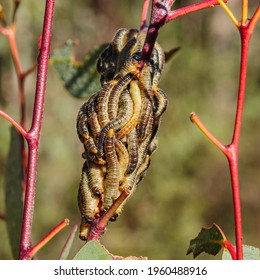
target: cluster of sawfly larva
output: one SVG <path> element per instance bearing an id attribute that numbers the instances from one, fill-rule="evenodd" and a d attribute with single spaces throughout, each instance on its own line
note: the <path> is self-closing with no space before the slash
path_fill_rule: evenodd
<path id="1" fill-rule="evenodd" d="M 156 43 L 150 59 L 146 61 L 142 69 L 139 68 L 139 63 L 146 33 L 133 29 L 119 29 L 115 35 L 113 40 L 102 53 L 97 62 L 97 70 L 101 77 L 101 90 L 93 94 L 80 108 L 77 119 L 77 130 L 79 138 L 84 147 L 83 157 L 85 161 L 83 165 L 78 195 L 78 202 L 81 215 L 80 239 L 87 240 L 93 221 L 104 214 L 125 189 L 132 194 L 136 186 L 143 178 L 150 164 L 150 157 L 157 147 L 157 132 L 161 117 L 167 106 L 167 98 L 165 94 L 158 86 L 164 64 L 164 53 L 160 46 Z M 110 220 L 115 220 L 122 210 L 121 205 Z"/>

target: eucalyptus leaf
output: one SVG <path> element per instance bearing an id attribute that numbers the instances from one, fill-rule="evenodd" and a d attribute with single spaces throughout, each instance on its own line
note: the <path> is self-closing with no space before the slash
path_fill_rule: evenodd
<path id="1" fill-rule="evenodd" d="M 21 142 L 23 140 L 17 130 L 12 126 L 10 131 L 11 135 L 11 138 L 8 156 L 6 165 L 5 178 L 5 208 L 7 229 L 11 246 L 13 256 L 16 260 L 18 258 L 20 238 L 22 219 L 22 211 L 23 207 L 22 198 L 22 165 L 21 146 Z"/>
<path id="2" fill-rule="evenodd" d="M 260 249 L 252 246 L 247 245 L 243 245 L 243 250 L 244 260 L 260 260 Z M 232 258 L 228 250 L 225 249 L 223 252 L 222 257 L 223 260 L 232 260 Z"/>
<path id="3" fill-rule="evenodd" d="M 88 242 L 79 250 L 79 252 L 75 255 L 74 260 L 112 260 L 112 257 L 98 241 L 92 240 Z"/>
<path id="4" fill-rule="evenodd" d="M 78 227 L 79 226 L 75 225 L 72 230 L 71 234 L 69 236 L 61 253 L 59 257 L 60 260 L 64 260 L 68 258 L 70 251 L 72 247 L 73 243 Z"/>
<path id="5" fill-rule="evenodd" d="M 105 48 L 108 44 L 103 44 L 98 46 L 91 51 L 87 54 L 83 61 L 76 61 L 74 56 L 75 42 L 69 39 L 64 45 L 59 48 L 55 49 L 51 57 L 50 62 L 54 67 L 58 73 L 63 82 L 65 87 L 69 93 L 73 96 L 77 98 L 82 98 L 87 99 L 90 95 L 94 93 L 100 89 L 100 78 L 96 70 L 96 62 L 100 54 Z"/>
<path id="6" fill-rule="evenodd" d="M 193 257 L 195 258 L 199 255 L 204 252 L 214 256 L 219 253 L 219 252 L 224 246 L 224 242 L 226 238 L 224 234 L 220 228 L 215 224 L 213 224 L 212 227 L 208 228 L 202 228 L 198 236 L 190 241 L 190 245 L 187 251 L 187 255 L 191 253 L 193 253 Z"/>

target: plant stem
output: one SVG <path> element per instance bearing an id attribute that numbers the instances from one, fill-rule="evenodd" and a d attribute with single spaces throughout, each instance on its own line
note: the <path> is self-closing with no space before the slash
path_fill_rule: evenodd
<path id="1" fill-rule="evenodd" d="M 213 135 L 206 127 L 202 122 L 199 117 L 198 117 L 196 113 L 191 113 L 190 118 L 190 120 L 198 126 L 198 127 L 212 143 L 218 147 L 225 155 L 226 153 L 226 146 Z"/>
<path id="2" fill-rule="evenodd" d="M 248 24 L 248 28 L 247 32 L 252 35 L 254 29 L 257 22 L 260 18 L 260 5 L 259 5 L 251 19 L 249 23 Z"/>
<path id="3" fill-rule="evenodd" d="M 70 220 L 66 219 L 61 222 L 53 229 L 42 239 L 34 246 L 32 247 L 24 258 L 27 259 L 31 259 L 43 246 L 47 243 L 56 235 L 64 228 L 69 225 L 69 221 Z"/>
<path id="4" fill-rule="evenodd" d="M 248 19 L 248 0 L 242 0 L 242 17 L 241 24 L 244 25 L 245 25 Z"/>
<path id="5" fill-rule="evenodd" d="M 6 113 L 4 111 L 0 110 L 0 116 L 4 117 L 7 120 L 16 128 L 23 137 L 27 138 L 27 131 L 15 120 Z"/>
<path id="6" fill-rule="evenodd" d="M 231 19 L 236 26 L 238 27 L 240 23 L 238 21 L 232 12 L 224 2 L 223 0 L 218 0 L 218 1 L 222 7 Z"/>
<path id="7" fill-rule="evenodd" d="M 215 5 L 219 5 L 219 4 L 218 0 L 206 0 L 208 1 L 203 1 L 195 4 L 184 7 L 173 11 L 170 11 L 167 19 L 167 23 L 170 21 L 175 19 L 181 16 L 183 16 L 197 11 L 211 7 L 214 7 Z M 223 0 L 224 3 L 228 2 L 228 0 Z"/>
<path id="8" fill-rule="evenodd" d="M 237 260 L 236 251 L 235 247 L 226 239 L 224 242 L 224 246 L 229 252 L 232 258 L 232 260 Z"/>
<path id="9" fill-rule="evenodd" d="M 248 26 L 240 25 L 238 28 L 240 33 L 241 39 L 241 53 L 240 74 L 237 106 L 233 137 L 232 141 L 228 148 L 229 154 L 228 152 L 227 157 L 229 162 L 232 184 L 232 190 L 234 209 L 235 224 L 236 238 L 236 249 L 237 259 L 239 260 L 243 259 L 242 236 L 242 216 L 241 212 L 240 191 L 239 183 L 238 166 L 238 155 L 240 135 L 242 120 L 243 111 L 246 89 L 247 65 L 248 65 L 248 51 L 251 35 L 248 31 Z"/>
<path id="10" fill-rule="evenodd" d="M 33 218 L 36 184 L 36 176 L 38 156 L 41 125 L 43 113 L 47 75 L 49 54 L 54 8 L 54 4 L 55 0 L 46 0 L 45 15 L 44 17 L 42 42 L 39 55 L 39 62 L 37 72 L 37 77 L 34 108 L 31 129 L 29 130 L 27 139 L 29 151 L 28 166 L 27 182 L 25 194 L 24 211 L 20 245 L 20 259 L 22 259 L 26 256 L 31 244 L 32 222 Z"/>
<path id="11" fill-rule="evenodd" d="M 141 21 L 140 30 L 145 30 L 143 29 L 147 28 L 147 18 L 148 10 L 150 2 L 150 0 L 144 0 L 144 2 L 142 12 Z"/>
<path id="12" fill-rule="evenodd" d="M 236 148 L 229 149 L 229 151 L 231 151 L 227 157 L 228 159 L 231 178 L 232 194 L 233 202 L 234 216 L 235 226 L 236 246 L 237 250 L 236 251 L 237 255 L 236 259 L 238 260 L 242 260 L 243 258 L 243 253 L 242 240 L 243 236 L 242 231 L 242 217 L 241 210 L 240 189 L 239 182 L 238 161 L 238 155 L 237 157 L 238 149 Z"/>
<path id="13" fill-rule="evenodd" d="M 110 208 L 98 219 L 94 220 L 91 230 L 91 231 L 88 237 L 87 241 L 94 240 L 99 240 L 101 236 L 104 232 L 108 222 L 109 222 L 109 219 L 113 216 L 116 211 L 125 200 L 126 200 L 130 193 L 130 190 L 126 190 L 121 193 L 121 194 L 114 202 Z"/>
<path id="14" fill-rule="evenodd" d="M 242 119 L 246 89 L 246 84 L 248 61 L 248 52 L 250 40 L 255 26 L 260 17 L 260 7 L 259 5 L 251 20 L 247 23 L 248 6 L 248 1 L 242 1 L 242 17 L 241 24 L 236 20 L 232 13 L 221 0 L 218 0 L 236 25 L 240 33 L 241 41 L 241 48 L 240 71 L 239 85 L 238 94 L 236 114 L 233 135 L 233 137 L 230 145 L 223 145 L 216 137 L 211 134 L 195 114 L 191 114 L 191 119 L 212 142 L 225 154 L 228 160 L 231 177 L 232 193 L 234 212 L 236 242 L 236 253 L 232 252 L 232 259 L 243 260 L 242 233 L 242 217 L 241 210 L 240 189 L 239 182 L 238 159 L 239 142 L 240 138 Z M 235 253 L 237 257 L 233 257 Z"/>
<path id="15" fill-rule="evenodd" d="M 147 33 L 142 52 L 141 58 L 139 62 L 139 66 L 140 70 L 142 69 L 146 60 L 150 57 L 154 47 L 154 45 L 157 39 L 160 28 L 165 24 L 178 17 L 194 12 L 211 7 L 215 5 L 219 5 L 218 0 L 207 0 L 172 11 L 171 12 L 171 8 L 175 0 L 153 0 L 150 21 L 148 28 Z M 145 0 L 142 16 L 142 25 L 145 19 L 146 18 L 147 8 L 148 3 Z M 229 0 L 224 0 L 225 3 Z"/>

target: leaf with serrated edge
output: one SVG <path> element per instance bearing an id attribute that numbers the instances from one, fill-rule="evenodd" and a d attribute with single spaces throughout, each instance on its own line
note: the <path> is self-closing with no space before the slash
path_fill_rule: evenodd
<path id="1" fill-rule="evenodd" d="M 22 199 L 22 166 L 21 147 L 21 143 L 22 139 L 14 127 L 12 126 L 10 130 L 11 134 L 11 138 L 8 156 L 6 165 L 5 178 L 5 203 L 6 219 L 7 229 L 11 246 L 13 256 L 16 260 L 18 258 L 20 237 L 22 218 L 22 210 L 23 206 Z"/>
<path id="2" fill-rule="evenodd" d="M 79 252 L 75 255 L 74 260 L 112 260 L 112 256 L 108 253 L 98 241 L 93 240 L 88 242 L 79 250 Z"/>
<path id="3" fill-rule="evenodd" d="M 70 94 L 75 97 L 87 99 L 90 95 L 94 93 L 100 89 L 100 78 L 96 70 L 96 62 L 100 54 L 105 48 L 108 44 L 102 44 L 95 48 L 87 54 L 83 61 L 76 61 L 74 57 L 75 42 L 69 39 L 64 45 L 59 48 L 55 49 L 51 57 L 50 62 L 54 67 L 58 73 L 63 82 L 65 87 Z"/>
<path id="4" fill-rule="evenodd" d="M 244 255 L 243 259 L 246 260 L 260 260 L 260 249 L 252 246 L 247 245 L 243 245 L 243 255 Z M 222 260 L 231 260 L 232 258 L 228 250 L 225 249 L 223 252 L 222 256 Z"/>
<path id="5" fill-rule="evenodd" d="M 195 258 L 199 255 L 204 252 L 209 254 L 214 255 L 218 254 L 220 250 L 224 247 L 224 242 L 226 238 L 224 234 L 220 228 L 215 224 L 213 224 L 212 227 L 208 228 L 202 228 L 200 232 L 196 238 L 190 241 L 190 245 L 188 249 L 186 254 L 189 255 L 187 254 L 193 253 L 193 257 Z"/>

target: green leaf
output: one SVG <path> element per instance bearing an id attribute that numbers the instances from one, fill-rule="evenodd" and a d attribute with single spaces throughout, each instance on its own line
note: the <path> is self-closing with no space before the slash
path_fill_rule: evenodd
<path id="1" fill-rule="evenodd" d="M 224 234 L 220 228 L 215 224 L 213 224 L 212 227 L 208 228 L 202 228 L 200 232 L 196 238 L 190 241 L 190 245 L 188 249 L 186 254 L 189 255 L 187 254 L 193 253 L 193 257 L 195 258 L 199 255 L 204 252 L 215 256 L 224 246 L 224 242 L 226 238 Z"/>
<path id="2" fill-rule="evenodd" d="M 87 54 L 83 61 L 76 61 L 74 57 L 74 52 L 75 44 L 72 40 L 68 40 L 62 47 L 55 49 L 51 56 L 50 63 L 53 64 L 63 82 L 65 87 L 72 96 L 79 98 L 88 98 L 92 94 L 100 89 L 100 78 L 96 70 L 96 62 L 100 54 L 108 44 L 103 44 L 97 47 Z"/>
<path id="3" fill-rule="evenodd" d="M 21 146 L 21 142 L 23 140 L 17 130 L 12 126 L 10 131 L 11 133 L 11 138 L 8 156 L 6 165 L 5 180 L 5 204 L 6 218 L 7 228 L 11 246 L 13 256 L 16 260 L 18 258 L 20 237 L 22 220 L 22 211 L 23 207 L 22 198 L 22 165 Z"/>
<path id="4" fill-rule="evenodd" d="M 79 250 L 79 252 L 75 255 L 74 260 L 112 260 L 112 257 L 104 248 L 98 241 L 93 240 L 88 242 Z"/>
<path id="5" fill-rule="evenodd" d="M 244 260 L 260 260 L 260 249 L 252 246 L 247 245 L 243 245 L 243 250 Z M 232 258 L 228 250 L 225 249 L 222 255 L 222 259 L 225 260 L 231 260 Z"/>
<path id="6" fill-rule="evenodd" d="M 69 236 L 61 253 L 59 257 L 59 260 L 66 260 L 68 257 L 74 240 L 76 232 L 77 232 L 78 227 L 79 226 L 75 225 L 72 230 L 71 234 Z"/>

